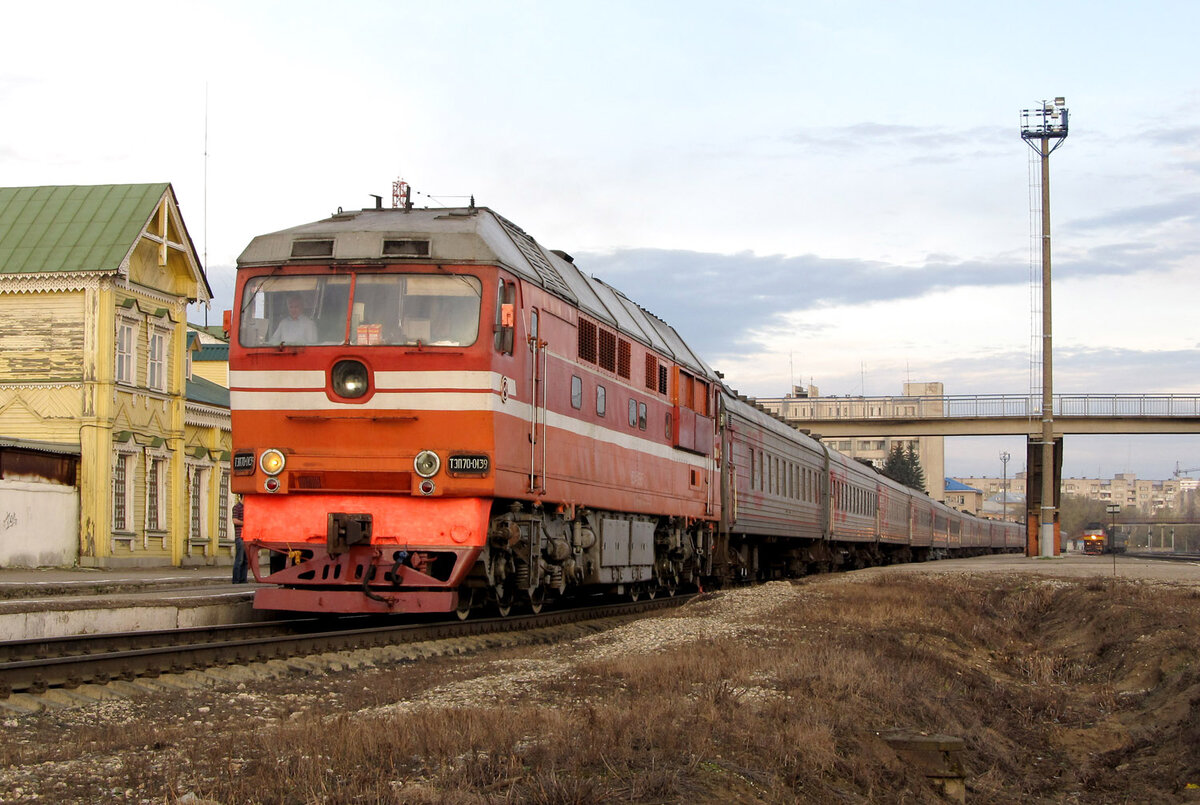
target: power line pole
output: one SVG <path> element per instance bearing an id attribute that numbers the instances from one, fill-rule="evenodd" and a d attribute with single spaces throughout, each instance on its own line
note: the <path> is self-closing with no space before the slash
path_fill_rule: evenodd
<path id="1" fill-rule="evenodd" d="M 1051 262 L 1049 176 L 1049 155 L 1062 144 L 1068 133 L 1068 113 L 1064 98 L 1058 97 L 1052 102 L 1043 101 L 1039 108 L 1022 111 L 1021 137 L 1039 154 L 1041 161 L 1042 230 L 1042 465 L 1042 473 L 1039 542 L 1040 555 L 1047 558 L 1054 555 L 1055 490 L 1052 373 Z M 1051 148 L 1051 139 L 1056 141 Z"/>

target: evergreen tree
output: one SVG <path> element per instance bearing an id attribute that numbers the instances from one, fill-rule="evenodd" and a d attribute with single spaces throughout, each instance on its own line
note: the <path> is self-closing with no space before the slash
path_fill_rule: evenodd
<path id="1" fill-rule="evenodd" d="M 907 449 L 898 442 L 893 445 L 881 471 L 885 476 L 899 483 L 922 492 L 926 492 L 924 474 L 914 449 L 910 445 Z"/>
<path id="2" fill-rule="evenodd" d="M 927 494 L 925 476 L 918 457 L 914 448 L 910 442 L 905 452 L 905 460 L 909 467 L 910 479 L 906 484 L 912 488 Z"/>
<path id="3" fill-rule="evenodd" d="M 886 477 L 901 483 L 900 476 L 904 457 L 902 446 L 898 443 L 894 443 L 880 471 Z"/>

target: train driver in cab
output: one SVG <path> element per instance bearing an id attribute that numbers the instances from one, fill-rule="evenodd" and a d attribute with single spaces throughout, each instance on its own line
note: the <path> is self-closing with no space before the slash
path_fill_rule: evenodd
<path id="1" fill-rule="evenodd" d="M 288 294 L 287 301 L 288 316 L 279 322 L 269 339 L 270 343 L 283 344 L 309 344 L 317 342 L 317 330 L 314 321 L 305 314 L 303 298 L 299 293 Z"/>

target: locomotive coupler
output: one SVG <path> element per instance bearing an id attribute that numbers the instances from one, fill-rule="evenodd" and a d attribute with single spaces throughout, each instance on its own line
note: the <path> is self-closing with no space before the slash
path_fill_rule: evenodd
<path id="1" fill-rule="evenodd" d="M 327 551 L 330 557 L 335 557 L 345 552 L 353 545 L 370 542 L 372 533 L 372 526 L 373 516 L 369 513 L 362 513 L 356 514 L 337 512 L 329 512 L 327 518 Z"/>

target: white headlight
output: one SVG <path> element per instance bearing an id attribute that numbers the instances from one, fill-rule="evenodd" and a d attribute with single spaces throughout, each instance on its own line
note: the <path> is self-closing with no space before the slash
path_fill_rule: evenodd
<path id="1" fill-rule="evenodd" d="M 440 459 L 435 452 L 428 450 L 423 450 L 414 458 L 414 470 L 421 478 L 429 478 L 436 474 L 440 468 Z"/>
<path id="2" fill-rule="evenodd" d="M 263 472 L 269 475 L 274 476 L 282 472 L 286 464 L 286 459 L 284 455 L 280 450 L 272 448 L 265 451 L 261 454 L 259 461 L 259 465 Z"/>

